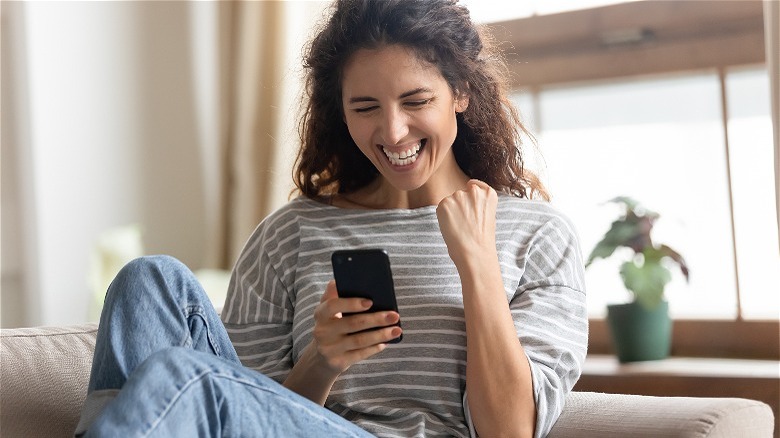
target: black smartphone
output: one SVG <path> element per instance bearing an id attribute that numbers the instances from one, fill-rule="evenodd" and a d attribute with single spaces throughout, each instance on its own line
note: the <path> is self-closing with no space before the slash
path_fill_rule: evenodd
<path id="1" fill-rule="evenodd" d="M 373 303 L 367 312 L 387 311 L 389 310 L 398 312 L 389 258 L 387 252 L 382 249 L 361 249 L 359 250 L 338 250 L 333 253 L 331 259 L 332 267 L 339 297 L 346 298 L 369 298 Z M 402 335 L 388 343 L 399 343 L 402 339 Z M 400 322 L 394 325 L 400 326 Z"/>

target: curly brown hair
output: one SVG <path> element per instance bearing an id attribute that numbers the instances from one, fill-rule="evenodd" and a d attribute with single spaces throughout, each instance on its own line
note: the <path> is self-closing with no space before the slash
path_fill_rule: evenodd
<path id="1" fill-rule="evenodd" d="M 508 98 L 507 70 L 505 60 L 494 44 L 487 29 L 473 24 L 467 7 L 457 4 L 457 0 L 337 0 L 332 4 L 333 13 L 310 43 L 304 55 L 307 104 L 301 118 L 299 128 L 302 144 L 297 156 L 294 174 L 295 184 L 301 193 L 311 198 L 341 193 L 350 193 L 367 185 L 377 177 L 378 171 L 359 149 L 349 134 L 344 118 L 342 102 L 342 75 L 345 64 L 355 51 L 395 44 L 410 48 L 422 59 L 436 65 L 454 93 L 467 93 L 469 101 L 466 111 L 457 114 L 457 134 L 452 147 L 457 163 L 470 178 L 482 180 L 497 190 L 520 197 L 549 199 L 546 191 L 536 176 L 525 169 L 520 148 L 522 134 L 530 135 L 520 121 L 518 112 Z"/>

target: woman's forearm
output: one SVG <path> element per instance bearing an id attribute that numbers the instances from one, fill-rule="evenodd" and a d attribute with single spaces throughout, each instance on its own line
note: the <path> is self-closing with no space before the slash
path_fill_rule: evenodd
<path id="1" fill-rule="evenodd" d="M 283 386 L 316 403 L 323 406 L 338 375 L 334 375 L 316 361 L 314 345 L 310 343 L 304 350 L 300 359 L 292 368 L 283 384 Z"/>
<path id="2" fill-rule="evenodd" d="M 498 437 L 502 436 L 523 437 L 533 437 L 536 414 L 529 363 L 517 336 L 504 289 L 497 256 L 476 258 L 458 267 L 462 283 L 467 337 L 467 384 L 469 408 L 477 432 L 482 436 Z"/>

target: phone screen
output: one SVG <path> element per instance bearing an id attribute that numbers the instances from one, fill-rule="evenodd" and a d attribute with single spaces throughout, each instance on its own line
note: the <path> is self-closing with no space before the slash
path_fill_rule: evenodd
<path id="1" fill-rule="evenodd" d="M 381 249 L 364 249 L 362 250 L 340 250 L 333 253 L 331 259 L 334 276 L 339 296 L 343 298 L 367 298 L 373 301 L 372 307 L 367 312 L 385 311 L 387 310 L 398 311 L 389 259 L 387 252 Z M 399 342 L 401 337 L 390 342 Z"/>

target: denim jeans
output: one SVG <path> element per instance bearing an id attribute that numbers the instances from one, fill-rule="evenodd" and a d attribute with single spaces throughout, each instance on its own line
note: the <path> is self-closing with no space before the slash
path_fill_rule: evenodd
<path id="1" fill-rule="evenodd" d="M 89 425 L 85 436 L 187 436 L 340 437 L 371 437 L 369 433 L 323 407 L 287 389 L 271 379 L 241 365 L 225 329 L 211 303 L 192 273 L 180 262 L 166 255 L 137 259 L 125 266 L 109 287 L 100 321 L 87 398 L 103 393 L 117 394 Z"/>

